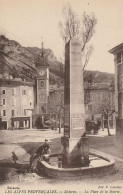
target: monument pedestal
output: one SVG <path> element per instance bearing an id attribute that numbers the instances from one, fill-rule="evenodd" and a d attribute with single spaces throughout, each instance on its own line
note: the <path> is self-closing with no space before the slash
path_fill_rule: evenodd
<path id="1" fill-rule="evenodd" d="M 85 119 L 84 100 L 83 79 L 82 64 L 81 45 L 77 40 L 73 38 L 66 44 L 65 51 L 65 78 L 64 99 L 64 136 L 62 139 L 62 147 L 63 145 L 62 153 L 63 167 L 72 167 L 85 166 L 89 165 L 89 157 L 88 140 L 87 138 L 83 136 L 85 132 Z"/>
<path id="2" fill-rule="evenodd" d="M 79 138 L 69 138 L 63 137 L 61 138 L 62 148 L 63 146 L 62 153 L 62 164 L 64 168 L 72 168 L 85 166 L 89 166 L 89 149 L 88 138 L 86 137 L 82 137 L 81 139 Z"/>

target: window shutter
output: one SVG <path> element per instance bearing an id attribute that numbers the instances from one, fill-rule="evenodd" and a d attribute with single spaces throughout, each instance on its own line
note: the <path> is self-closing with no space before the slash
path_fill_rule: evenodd
<path id="1" fill-rule="evenodd" d="M 16 99 L 14 98 L 12 98 L 12 106 L 15 106 L 16 104 Z"/>
<path id="2" fill-rule="evenodd" d="M 0 106 L 4 105 L 3 104 L 2 98 L 0 98 Z"/>
<path id="3" fill-rule="evenodd" d="M 0 87 L 0 95 L 2 95 L 2 89 Z"/>
<path id="4" fill-rule="evenodd" d="M 16 88 L 14 88 L 14 95 L 16 95 Z"/>
<path id="5" fill-rule="evenodd" d="M 3 114 L 2 109 L 0 112 L 0 115 L 2 118 Z"/>
<path id="6" fill-rule="evenodd" d="M 14 106 L 16 106 L 16 99 L 14 97 Z"/>
<path id="7" fill-rule="evenodd" d="M 16 95 L 16 88 L 12 88 L 12 95 Z"/>

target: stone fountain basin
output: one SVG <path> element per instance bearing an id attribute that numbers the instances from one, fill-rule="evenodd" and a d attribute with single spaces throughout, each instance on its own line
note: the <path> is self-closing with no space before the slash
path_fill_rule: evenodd
<path id="1" fill-rule="evenodd" d="M 112 174 L 115 170 L 115 160 L 110 156 L 106 154 L 93 149 L 90 149 L 90 150 L 89 154 L 100 158 L 105 161 L 104 166 L 101 162 L 101 164 L 98 163 L 98 165 L 93 167 L 87 167 L 69 168 L 60 168 L 50 165 L 46 162 L 44 161 L 40 161 L 41 165 L 41 166 L 43 169 L 44 174 L 49 177 L 66 179 L 69 178 L 73 178 L 77 177 L 78 178 L 82 178 L 86 176 L 92 177 L 96 175 L 105 175 Z M 54 154 L 50 156 L 54 156 Z M 56 155 L 58 155 L 57 153 Z"/>

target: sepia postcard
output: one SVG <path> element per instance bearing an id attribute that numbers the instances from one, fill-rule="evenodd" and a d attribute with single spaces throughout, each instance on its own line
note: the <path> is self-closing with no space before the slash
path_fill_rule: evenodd
<path id="1" fill-rule="evenodd" d="M 77 194 L 82 195 L 110 195 L 123 194 L 123 84 L 123 0 L 30 0 L 0 0 L 0 195 L 31 195 Z"/>

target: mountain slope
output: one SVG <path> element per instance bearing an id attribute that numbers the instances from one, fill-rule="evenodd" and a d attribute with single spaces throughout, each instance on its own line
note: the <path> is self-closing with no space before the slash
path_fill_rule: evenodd
<path id="1" fill-rule="evenodd" d="M 36 78 L 37 77 L 37 73 L 35 65 L 36 58 L 39 53 L 41 53 L 41 49 L 34 47 L 35 48 L 27 47 L 22 47 L 18 42 L 11 40 L 7 39 L 5 36 L 1 35 L 0 38 L 0 74 L 2 74 L 6 73 L 13 76 L 15 79 L 15 77 L 19 77 L 28 81 L 30 81 Z M 50 81 L 52 84 L 56 82 L 61 75 L 60 74 L 60 67 L 63 66 L 60 62 L 58 62 L 53 53 L 50 49 L 46 49 L 45 51 L 44 49 L 44 55 L 48 62 L 50 71 Z"/>
<path id="2" fill-rule="evenodd" d="M 10 40 L 3 35 L 0 35 L 0 75 L 6 77 L 6 75 L 12 75 L 14 79 L 15 78 L 20 78 L 27 81 L 32 81 L 36 78 L 38 73 L 37 72 L 35 64 L 37 56 L 42 52 L 40 48 L 34 47 L 23 47 L 17 42 L 13 40 Z M 57 60 L 53 53 L 51 49 L 44 49 L 43 52 L 48 64 L 49 64 L 50 76 L 50 84 L 54 84 L 63 85 L 64 76 L 63 73 L 64 65 Z M 89 78 L 91 73 L 93 80 L 93 82 L 101 83 L 105 83 L 110 82 L 115 79 L 114 78 L 114 74 L 104 73 L 97 71 L 85 71 L 84 74 L 84 81 L 86 81 L 88 77 Z"/>
<path id="3" fill-rule="evenodd" d="M 97 71 L 93 71 L 87 70 L 86 72 L 85 70 L 84 77 L 84 81 L 87 81 L 89 78 L 92 79 L 92 82 L 97 83 L 112 83 L 110 82 L 114 81 L 114 74 L 110 73 L 103 72 Z"/>

